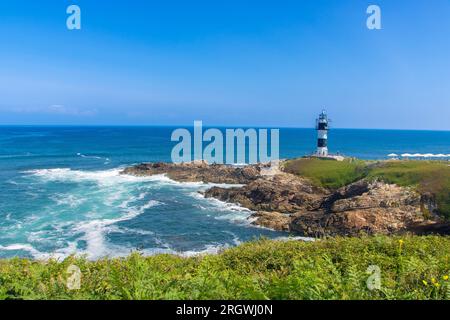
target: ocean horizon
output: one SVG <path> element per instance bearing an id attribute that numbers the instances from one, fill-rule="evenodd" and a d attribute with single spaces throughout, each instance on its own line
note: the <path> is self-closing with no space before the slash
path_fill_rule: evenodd
<path id="1" fill-rule="evenodd" d="M 189 255 L 205 252 L 212 252 L 260 237 L 275 238 L 286 238 L 289 234 L 252 226 L 248 218 L 251 214 L 250 210 L 216 200 L 203 198 L 199 191 L 206 190 L 212 184 L 175 182 L 164 176 L 140 178 L 120 175 L 120 169 L 141 162 L 169 162 L 172 148 L 177 143 L 170 141 L 171 132 L 178 127 L 164 126 L 0 126 L 0 246 L 0 258 L 7 258 L 16 256 L 42 259 L 52 257 L 65 257 L 72 254 L 80 254 L 92 259 L 114 256 L 124 256 L 136 250 L 149 255 L 157 253 L 174 253 Z M 370 160 L 385 160 L 392 153 L 450 154 L 450 131 L 354 129 L 331 129 L 329 136 L 329 148 L 331 153 Z M 317 133 L 314 129 L 280 128 L 280 158 L 293 158 L 313 154 L 316 145 Z"/>

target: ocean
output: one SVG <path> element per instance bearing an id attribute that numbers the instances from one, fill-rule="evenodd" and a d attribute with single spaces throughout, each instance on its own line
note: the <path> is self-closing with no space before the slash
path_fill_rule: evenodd
<path id="1" fill-rule="evenodd" d="M 81 254 L 90 259 L 124 256 L 135 250 L 144 254 L 171 253 L 190 255 L 206 252 L 214 252 L 250 240 L 262 237 L 273 238 L 283 238 L 289 235 L 253 226 L 248 221 L 251 212 L 241 207 L 211 199 L 204 199 L 198 192 L 212 186 L 204 183 L 179 183 L 162 176 L 141 178 L 119 175 L 122 167 L 142 162 L 170 161 L 171 150 L 175 144 L 169 140 L 174 127 L 59 127 L 3 126 L 0 130 L 0 259 L 17 256 L 44 259 L 51 257 L 62 258 L 72 254 Z M 388 154 L 417 153 L 450 154 L 450 131 L 422 131 L 334 129 L 329 134 L 329 152 L 366 159 L 386 159 Z M 314 151 L 316 143 L 316 132 L 312 129 L 287 129 L 280 129 L 280 158 L 289 158 L 307 155 Z"/>

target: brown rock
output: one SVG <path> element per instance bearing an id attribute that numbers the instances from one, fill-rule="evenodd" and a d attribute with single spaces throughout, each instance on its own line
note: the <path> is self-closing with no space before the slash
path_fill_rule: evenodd
<path id="1" fill-rule="evenodd" d="M 155 163 L 143 164 L 126 169 L 121 173 L 141 176 L 165 174 L 170 178 L 182 182 L 197 182 L 235 184 L 244 184 L 244 186 L 227 188 L 214 187 L 204 192 L 205 196 L 240 205 L 256 212 L 252 214 L 253 224 L 277 230 L 290 231 L 311 237 L 342 235 L 357 235 L 363 232 L 371 234 L 387 234 L 400 233 L 408 231 L 417 233 L 438 232 L 449 232 L 448 223 L 439 220 L 434 214 L 437 208 L 433 195 L 420 194 L 412 189 L 376 181 L 361 180 L 332 192 L 314 186 L 309 180 L 273 169 L 269 175 L 264 165 L 252 165 L 241 167 L 225 165 L 209 165 L 203 161 L 182 164 Z"/>
<path id="2" fill-rule="evenodd" d="M 289 174 L 279 174 L 272 176 L 259 178 L 242 187 L 228 188 L 213 187 L 205 192 L 205 197 L 212 197 L 224 201 L 239 204 L 251 210 L 286 213 L 293 213 L 302 210 L 313 210 L 319 208 L 323 197 L 327 194 L 325 190 L 320 188 L 315 187 L 307 180 L 299 178 Z"/>
<path id="3" fill-rule="evenodd" d="M 289 226 L 291 219 L 289 215 L 276 212 L 266 212 L 260 211 L 255 213 L 250 217 L 253 219 L 252 224 L 268 228 L 279 231 L 290 231 Z"/>
<path id="4" fill-rule="evenodd" d="M 323 205 L 324 211 L 297 213 L 290 224 L 291 229 L 305 235 L 313 236 L 322 235 L 356 235 L 362 232 L 373 234 L 389 234 L 403 232 L 411 229 L 414 225 L 424 222 L 424 217 L 421 211 L 420 195 L 410 189 L 378 182 L 370 183 L 366 181 L 360 181 L 352 185 L 342 188 L 324 200 Z"/>
<path id="5" fill-rule="evenodd" d="M 154 163 L 140 164 L 126 169 L 122 171 L 122 174 L 128 174 L 138 176 L 148 176 L 161 174 L 165 174 L 172 179 L 181 182 L 197 182 L 214 183 L 237 184 L 245 184 L 254 180 L 260 176 L 260 166 L 256 165 L 240 167 L 218 164 L 209 165 L 204 161 L 179 164 L 167 163 Z"/>

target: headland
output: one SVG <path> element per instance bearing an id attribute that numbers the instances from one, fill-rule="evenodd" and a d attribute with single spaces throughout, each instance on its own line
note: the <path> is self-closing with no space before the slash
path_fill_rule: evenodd
<path id="1" fill-rule="evenodd" d="M 251 218 L 252 224 L 298 235 L 312 237 L 335 236 L 356 236 L 362 234 L 383 234 L 387 235 L 408 233 L 419 234 L 450 234 L 450 225 L 447 220 L 450 216 L 450 168 L 446 161 L 401 161 L 397 160 L 379 161 L 365 161 L 351 158 L 338 161 L 310 157 L 279 161 L 279 168 L 274 169 L 265 164 L 238 166 L 219 164 L 209 164 L 203 161 L 179 164 L 163 163 L 146 163 L 127 168 L 121 173 L 139 176 L 163 174 L 176 181 L 185 182 L 197 182 L 239 185 L 230 187 L 214 186 L 202 193 L 207 198 L 214 198 L 225 202 L 237 204 L 253 211 Z"/>

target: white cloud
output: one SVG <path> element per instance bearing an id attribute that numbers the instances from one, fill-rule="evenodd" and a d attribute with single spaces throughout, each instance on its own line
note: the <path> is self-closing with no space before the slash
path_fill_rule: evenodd
<path id="1" fill-rule="evenodd" d="M 52 114 L 61 115 L 76 116 L 92 116 L 98 113 L 97 109 L 89 109 L 83 110 L 73 107 L 68 107 L 63 105 L 55 104 L 47 107 L 43 107 L 21 108 L 15 108 L 11 111 L 18 113 L 29 113 Z"/>

